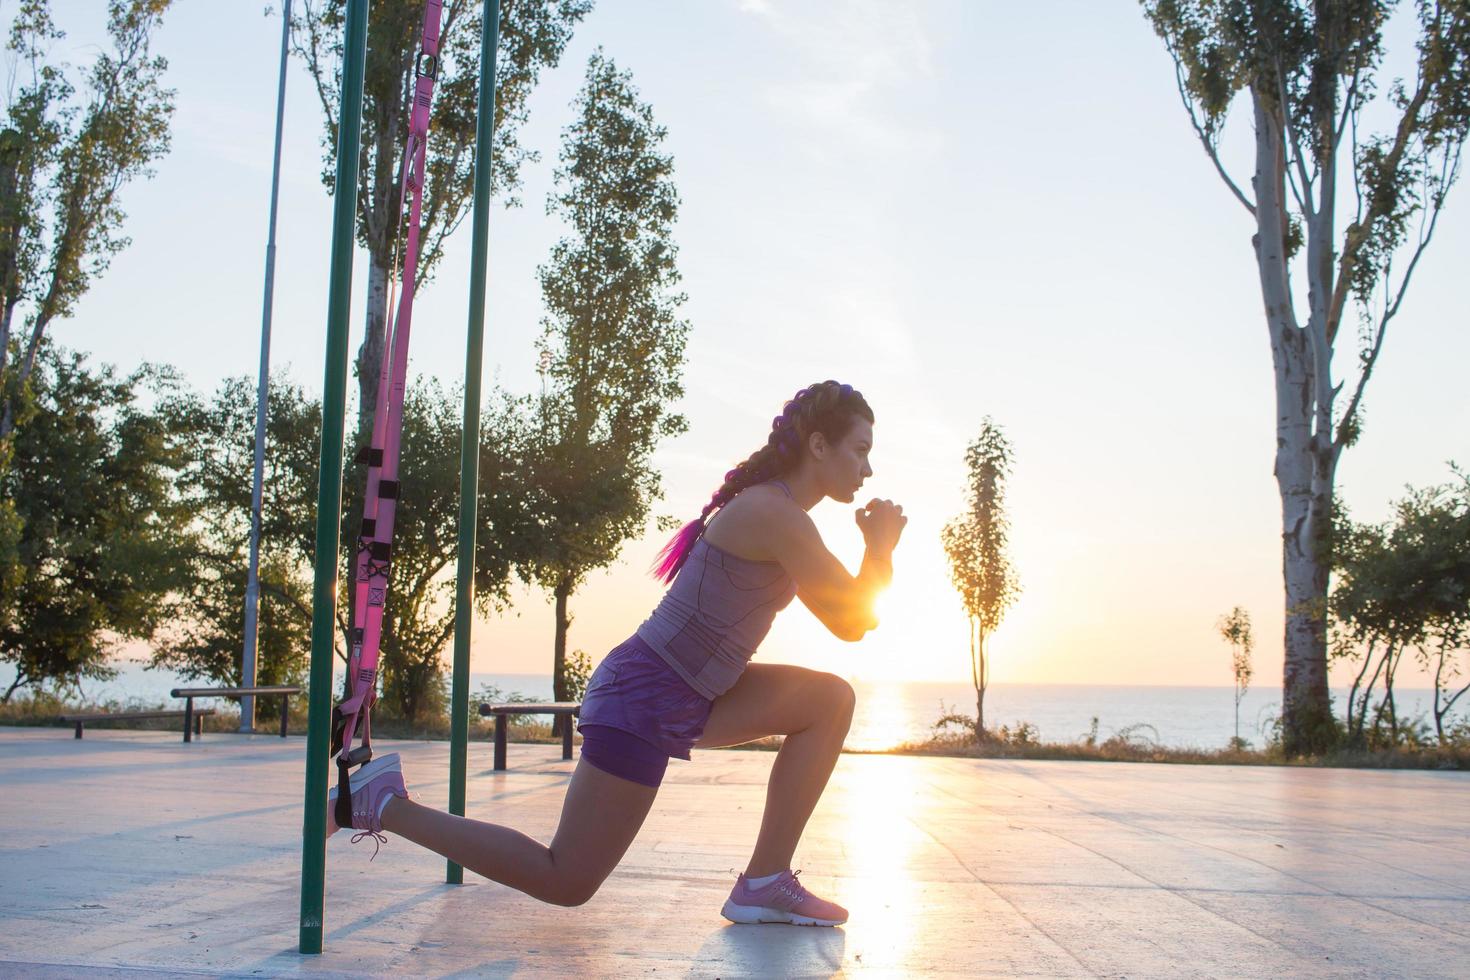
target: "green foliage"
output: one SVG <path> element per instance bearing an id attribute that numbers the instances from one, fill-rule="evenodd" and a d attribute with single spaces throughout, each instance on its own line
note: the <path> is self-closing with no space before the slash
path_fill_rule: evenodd
<path id="1" fill-rule="evenodd" d="M 380 668 L 383 714 L 414 723 L 439 711 L 446 702 L 442 654 L 453 636 L 454 590 L 451 566 L 457 558 L 462 395 L 420 378 L 406 391 L 399 475 L 402 489 L 396 508 L 392 576 L 381 644 Z M 194 439 L 190 465 L 179 484 L 201 539 L 200 556 L 187 596 L 191 613 L 157 646 L 153 664 L 228 683 L 239 679 L 251 493 L 256 393 L 253 382 L 242 378 L 227 380 L 207 403 L 190 402 L 186 423 Z M 297 681 L 304 675 L 309 647 L 321 409 L 301 387 L 279 377 L 271 381 L 262 505 L 258 677 L 261 683 Z M 483 611 L 509 602 L 509 574 L 531 531 L 521 489 L 521 442 L 513 402 L 503 397 L 482 415 L 478 546 L 474 571 L 477 608 Z M 342 541 L 356 543 L 364 485 L 361 468 L 348 464 Z M 344 549 L 340 587 L 337 655 L 345 658 L 350 629 L 347 601 L 354 573 L 353 546 Z"/>
<path id="2" fill-rule="evenodd" d="M 952 582 L 959 593 L 970 623 L 970 652 L 973 681 L 977 698 L 976 733 L 984 737 L 984 694 L 989 682 L 987 639 L 997 629 L 1019 593 L 1019 584 L 1007 551 L 1009 520 L 1005 510 L 1005 484 L 1013 468 L 1014 454 L 1000 427 L 988 415 L 983 421 L 979 436 L 966 448 L 968 478 L 966 513 L 946 524 L 940 535 L 950 566 Z"/>
<path id="3" fill-rule="evenodd" d="M 66 66 L 52 58 L 52 48 L 66 36 L 53 23 L 46 0 L 25 0 L 12 23 L 7 49 L 16 69 L 7 97 L 5 128 L 0 134 L 0 401 L 0 440 L 11 433 L 47 327 L 54 318 L 69 316 L 92 280 L 129 241 L 119 233 L 124 219 L 118 192 L 130 181 L 150 174 L 149 165 L 167 151 L 174 93 L 160 85 L 166 61 L 151 54 L 149 45 L 171 0 L 110 0 L 107 29 L 112 48 L 100 51 L 75 84 Z M 14 314 L 23 305 L 28 308 L 26 342 L 12 351 Z M 79 84 L 84 98 L 76 99 Z"/>
<path id="4" fill-rule="evenodd" d="M 1357 524 L 1343 517 L 1331 607 L 1336 629 L 1335 655 L 1361 664 L 1349 699 L 1347 729 L 1354 744 L 1400 744 L 1414 728 L 1399 718 L 1393 688 L 1395 673 L 1405 653 L 1412 653 L 1435 678 L 1434 725 L 1438 739 L 1445 742 L 1452 727 L 1449 717 L 1457 702 L 1470 688 L 1464 677 L 1470 644 L 1470 477 L 1454 468 L 1455 479 L 1442 485 L 1409 490 L 1395 505 L 1395 519 L 1379 525 Z M 1380 679 L 1385 692 L 1376 706 L 1370 701 Z"/>
<path id="5" fill-rule="evenodd" d="M 571 652 L 567 657 L 565 675 L 569 700 L 581 701 L 584 696 L 593 671 L 591 657 L 584 651 L 579 649 Z"/>
<path id="6" fill-rule="evenodd" d="M 1232 664 L 1237 693 L 1237 703 L 1247 690 L 1252 674 L 1252 668 L 1250 659 L 1253 647 L 1251 624 L 1248 612 L 1238 605 L 1226 616 L 1220 618 L 1215 627 L 1221 636 L 1232 648 Z"/>
<path id="7" fill-rule="evenodd" d="M 1239 735 L 1239 706 L 1248 688 L 1252 674 L 1251 657 L 1253 642 L 1249 613 L 1238 605 L 1227 615 L 1217 620 L 1216 630 L 1232 649 L 1232 664 L 1234 681 L 1235 729 L 1232 744 L 1242 748 L 1245 744 Z"/>
<path id="8" fill-rule="evenodd" d="M 458 389 L 446 390 L 435 381 L 421 379 L 410 386 L 404 404 L 400 474 L 401 492 L 396 508 L 391 582 L 384 614 L 380 666 L 383 685 L 383 709 L 410 722 L 441 709 L 446 697 L 443 656 L 453 639 L 456 594 L 453 575 L 458 553 L 459 488 L 463 398 Z M 480 488 L 474 601 L 482 613 L 509 603 L 510 569 L 526 546 L 518 421 L 512 401 L 502 397 L 482 412 L 480 442 Z M 361 470 L 352 472 L 352 492 L 357 501 L 353 510 L 360 514 Z M 356 527 L 348 540 L 356 541 Z"/>
<path id="9" fill-rule="evenodd" d="M 688 422 L 668 407 L 683 395 L 682 370 L 688 325 L 676 316 L 685 296 L 674 291 L 679 279 L 672 229 L 678 206 L 671 158 L 660 151 L 667 132 L 656 123 L 651 107 L 639 101 L 630 79 L 599 51 L 589 59 L 585 84 L 573 105 L 577 116 L 565 132 L 550 211 L 566 219 L 572 233 L 558 242 L 540 273 L 546 308 L 542 340 L 550 383 L 547 395 L 525 407 L 530 442 L 526 488 L 530 513 L 541 531 L 536 550 L 519 566 L 525 578 L 553 589 L 558 600 L 553 678 L 556 698 L 568 698 L 565 654 L 568 598 L 589 572 L 615 562 L 624 541 L 642 533 L 652 502 L 662 496 L 661 477 L 649 461 L 659 439 L 684 432 Z"/>
<path id="10" fill-rule="evenodd" d="M 226 380 L 207 403 L 191 398 L 184 420 L 191 442 L 190 465 L 179 481 L 179 491 L 194 518 L 199 544 L 195 575 L 190 581 L 185 604 L 190 613 L 156 642 L 151 665 L 224 684 L 242 683 L 243 622 L 249 545 L 256 392 L 254 383 L 240 378 Z M 310 557 L 314 544 L 320 408 L 300 387 L 280 377 L 270 381 L 262 503 L 260 586 L 256 679 L 261 685 L 304 682 L 310 645 Z"/>
<path id="11" fill-rule="evenodd" d="M 172 489 L 187 463 L 187 444 L 178 436 L 180 409 L 176 378 L 167 370 L 146 366 L 122 378 L 112 369 L 88 370 L 81 355 L 62 351 L 42 341 L 32 382 L 34 405 L 26 423 L 14 432 L 12 462 L 0 477 L 5 498 L 15 502 L 19 525 L 14 560 L 0 577 L 0 658 L 17 670 L 12 689 L 53 683 L 65 688 L 83 677 L 105 678 L 113 674 L 106 661 L 120 638 L 151 638 L 180 615 L 174 598 L 188 585 L 197 549 L 189 512 Z"/>

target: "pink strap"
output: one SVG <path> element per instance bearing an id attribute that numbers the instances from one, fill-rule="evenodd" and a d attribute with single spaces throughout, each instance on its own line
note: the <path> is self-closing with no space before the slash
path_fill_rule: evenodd
<path id="1" fill-rule="evenodd" d="M 365 750 L 355 762 L 370 756 L 370 712 L 374 699 L 384 608 L 387 596 L 397 493 L 404 392 L 421 231 L 422 193 L 427 140 L 433 91 L 438 72 L 442 0 L 426 0 L 420 52 L 415 63 L 416 82 L 401 176 L 402 195 L 396 215 L 401 219 L 404 197 L 409 203 L 409 223 L 397 309 L 389 311 L 371 439 L 369 444 L 367 481 L 363 513 L 363 525 L 354 562 L 354 619 L 348 666 L 348 699 L 339 705 L 334 720 L 333 750 L 340 750 L 340 760 L 345 766 L 354 738 L 360 734 Z"/>

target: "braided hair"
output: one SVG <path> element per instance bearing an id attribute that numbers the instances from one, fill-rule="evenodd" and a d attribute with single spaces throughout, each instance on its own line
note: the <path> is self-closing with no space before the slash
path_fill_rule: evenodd
<path id="1" fill-rule="evenodd" d="M 711 514 L 725 505 L 746 488 L 781 476 L 796 470 L 812 432 L 821 432 L 830 443 L 838 442 L 849 433 L 855 417 L 862 417 L 871 424 L 875 418 L 861 393 L 848 385 L 828 380 L 805 387 L 785 404 L 783 413 L 774 418 L 766 444 L 725 474 L 724 481 L 697 518 L 686 524 L 658 553 L 650 570 L 653 577 L 667 583 L 672 582 L 703 532 Z"/>

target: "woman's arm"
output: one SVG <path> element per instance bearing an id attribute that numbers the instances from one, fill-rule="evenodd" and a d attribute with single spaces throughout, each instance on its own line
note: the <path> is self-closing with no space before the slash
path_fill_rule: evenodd
<path id="1" fill-rule="evenodd" d="M 854 577 L 826 547 L 808 513 L 788 501 L 773 501 L 761 524 L 764 549 L 776 558 L 796 582 L 798 597 L 834 635 L 850 643 L 859 640 L 878 623 L 873 607 L 876 597 L 892 580 L 892 551 L 906 521 L 899 508 L 886 501 L 874 501 L 858 514 L 858 522 L 869 542 L 859 573 Z"/>

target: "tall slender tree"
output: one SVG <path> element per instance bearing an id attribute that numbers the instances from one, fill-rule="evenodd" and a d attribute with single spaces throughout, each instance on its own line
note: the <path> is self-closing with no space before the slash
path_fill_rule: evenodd
<path id="1" fill-rule="evenodd" d="M 1005 485 L 1013 465 L 1014 453 L 1001 428 L 989 417 L 984 418 L 979 436 L 967 447 L 968 490 L 966 512 L 942 528 L 941 539 L 950 564 L 952 582 L 959 593 L 969 622 L 970 660 L 977 707 L 975 730 L 977 740 L 985 739 L 984 700 L 989 683 L 990 670 L 988 642 L 1019 593 L 1019 584 L 1008 554 L 1009 519 L 1005 509 Z"/>
<path id="2" fill-rule="evenodd" d="M 679 203 L 671 157 L 661 151 L 667 131 L 656 123 L 651 106 L 641 102 L 630 77 L 599 51 L 589 59 L 585 83 L 574 104 L 576 118 L 565 131 L 550 211 L 566 220 L 572 234 L 558 242 L 540 273 L 547 315 L 542 323 L 548 393 L 533 404 L 530 493 L 545 538 L 537 556 L 522 565 L 523 576 L 552 590 L 556 605 L 552 685 L 559 700 L 569 697 L 566 658 L 570 598 L 589 572 L 615 561 L 623 542 L 642 533 L 653 501 L 662 497 L 661 478 L 648 461 L 659 440 L 686 431 L 686 419 L 669 408 L 683 393 L 682 370 L 688 325 L 677 316 L 682 301 L 672 230 Z"/>
<path id="3" fill-rule="evenodd" d="M 1336 739 L 1328 690 L 1326 620 L 1334 485 L 1339 460 L 1361 431 L 1364 392 L 1458 172 L 1470 116 L 1470 3 L 1416 0 L 1417 52 L 1414 78 L 1380 85 L 1385 23 L 1396 4 L 1382 0 L 1307 3 L 1303 0 L 1143 0 L 1144 12 L 1174 58 L 1178 88 L 1193 128 L 1230 193 L 1247 210 L 1275 376 L 1276 428 L 1275 474 L 1281 499 L 1285 617 L 1283 691 L 1283 744 L 1290 754 L 1320 752 Z M 1219 152 L 1227 114 L 1239 95 L 1248 98 L 1254 130 L 1254 173 L 1247 193 Z M 1354 300 L 1362 343 L 1354 377 L 1335 379 L 1332 364 L 1343 327 L 1353 321 Z M 1381 132 L 1369 132 L 1364 113 L 1381 89 L 1392 124 Z M 1304 298 L 1293 284 L 1293 273 L 1307 281 Z"/>
<path id="4" fill-rule="evenodd" d="M 1217 621 L 1216 630 L 1231 647 L 1234 684 L 1234 736 L 1232 742 L 1232 748 L 1245 748 L 1239 736 L 1239 707 L 1248 687 L 1252 672 L 1251 659 L 1253 640 L 1249 613 L 1238 605 L 1228 614 Z"/>
<path id="5" fill-rule="evenodd" d="M 119 195 L 125 184 L 150 173 L 149 165 L 167 151 L 174 93 L 161 84 L 167 61 L 151 52 L 152 40 L 172 0 L 109 0 L 106 29 L 110 44 L 81 75 L 81 97 L 67 67 L 56 59 L 52 48 L 66 36 L 53 22 L 47 0 L 24 0 L 13 20 L 6 49 L 16 66 L 16 83 L 8 91 L 4 128 L 0 133 L 0 442 L 12 433 L 47 329 L 54 319 L 68 317 L 92 281 L 129 242 L 120 232 L 125 217 Z M 24 308 L 24 339 L 15 329 L 15 312 Z"/>

